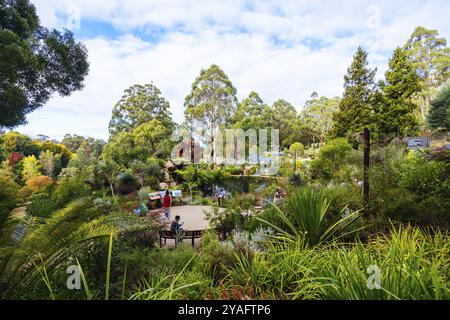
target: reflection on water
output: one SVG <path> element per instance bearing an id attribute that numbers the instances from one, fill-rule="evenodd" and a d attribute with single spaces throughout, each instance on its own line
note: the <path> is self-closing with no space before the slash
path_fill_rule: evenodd
<path id="1" fill-rule="evenodd" d="M 223 188 L 228 192 L 232 194 L 239 193 L 257 192 L 258 193 L 262 192 L 268 186 L 274 181 L 275 177 L 269 177 L 247 176 L 232 176 L 220 182 L 215 184 L 216 187 Z"/>

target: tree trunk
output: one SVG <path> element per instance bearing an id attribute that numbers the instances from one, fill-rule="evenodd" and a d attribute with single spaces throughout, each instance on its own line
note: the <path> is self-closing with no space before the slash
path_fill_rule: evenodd
<path id="1" fill-rule="evenodd" d="M 112 196 L 114 199 L 115 196 L 113 188 L 113 184 L 110 182 L 109 181 L 111 192 L 112 192 Z"/>
<path id="2" fill-rule="evenodd" d="M 369 213 L 370 196 L 369 179 L 370 156 L 370 133 L 369 129 L 365 128 L 364 131 L 364 176 L 363 187 L 364 201 L 364 205 L 365 215 L 367 216 Z"/>
<path id="3" fill-rule="evenodd" d="M 297 152 L 295 152 L 294 155 L 294 176 L 296 173 L 297 159 Z"/>
<path id="4" fill-rule="evenodd" d="M 423 97 L 421 100 L 420 108 L 422 119 L 423 120 L 425 121 L 425 102 Z"/>
<path id="5" fill-rule="evenodd" d="M 426 96 L 425 99 L 425 106 L 424 110 L 425 108 L 424 112 L 425 110 L 424 120 L 426 120 L 427 114 L 428 116 L 429 104 L 429 100 L 430 100 L 429 96 Z"/>
<path id="6" fill-rule="evenodd" d="M 313 134 L 313 159 L 315 159 L 315 137 Z"/>

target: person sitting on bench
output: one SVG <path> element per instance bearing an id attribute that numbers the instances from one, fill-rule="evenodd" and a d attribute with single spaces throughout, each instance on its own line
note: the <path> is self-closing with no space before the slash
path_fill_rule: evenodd
<path id="1" fill-rule="evenodd" d="M 179 240 L 183 240 L 182 239 L 185 233 L 185 230 L 182 228 L 181 227 L 184 223 L 185 222 L 180 223 L 180 217 L 181 216 L 177 215 L 171 225 L 171 231 L 177 236 Z"/>

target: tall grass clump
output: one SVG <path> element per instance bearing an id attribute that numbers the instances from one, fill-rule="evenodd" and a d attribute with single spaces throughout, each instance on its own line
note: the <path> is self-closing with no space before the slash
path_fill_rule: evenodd
<path id="1" fill-rule="evenodd" d="M 381 235 L 367 245 L 358 242 L 349 248 L 333 245 L 322 250 L 321 255 L 315 264 L 320 266 L 317 270 L 326 285 L 321 287 L 323 298 L 328 299 L 363 300 L 371 300 L 402 299 L 411 300 L 422 299 L 431 300 L 450 299 L 450 247 L 449 236 L 447 232 L 433 231 L 422 231 L 417 228 L 407 227 L 391 231 L 391 235 Z M 379 269 L 379 287 L 368 285 L 369 277 L 373 275 Z"/>
<path id="2" fill-rule="evenodd" d="M 346 231 L 360 216 L 360 210 L 346 214 L 346 207 L 340 211 L 338 219 L 330 220 L 326 218 L 330 207 L 330 202 L 322 191 L 315 190 L 311 188 L 301 188 L 287 198 L 285 205 L 285 212 L 275 204 L 273 205 L 281 220 L 284 226 L 280 227 L 269 221 L 256 217 L 257 220 L 277 231 L 281 236 L 301 241 L 309 246 L 317 245 L 325 242 L 337 237 L 341 237 L 347 234 Z M 353 230 L 349 233 L 357 231 Z"/>
<path id="3" fill-rule="evenodd" d="M 201 285 L 201 281 L 196 281 L 189 283 L 184 283 L 180 280 L 187 271 L 189 266 L 195 258 L 197 254 L 194 254 L 180 272 L 165 275 L 164 273 L 152 275 L 149 280 L 143 279 L 140 285 L 137 286 L 134 293 L 130 296 L 129 300 L 172 300 L 183 297 L 179 295 L 185 290 L 191 287 Z"/>
<path id="4" fill-rule="evenodd" d="M 388 235 L 381 235 L 366 244 L 360 242 L 345 244 L 334 242 L 312 247 L 307 247 L 284 238 L 280 238 L 269 243 L 265 252 L 260 252 L 246 257 L 242 256 L 234 267 L 230 268 L 227 278 L 228 287 L 237 286 L 252 289 L 256 298 L 291 299 L 364 300 L 404 299 L 409 300 L 421 299 L 432 300 L 450 299 L 450 245 L 448 233 L 437 231 L 423 231 L 417 228 L 407 227 L 394 230 Z M 379 270 L 379 283 L 376 274 Z"/>

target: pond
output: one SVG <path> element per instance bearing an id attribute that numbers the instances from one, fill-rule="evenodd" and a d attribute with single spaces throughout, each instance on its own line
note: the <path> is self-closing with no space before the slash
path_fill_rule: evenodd
<path id="1" fill-rule="evenodd" d="M 238 193 L 261 192 L 268 186 L 269 186 L 276 181 L 275 177 L 246 176 L 231 176 L 218 183 L 215 184 L 216 187 L 223 188 L 228 192 L 232 194 Z"/>

